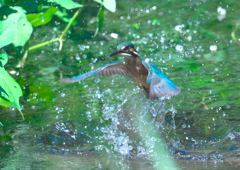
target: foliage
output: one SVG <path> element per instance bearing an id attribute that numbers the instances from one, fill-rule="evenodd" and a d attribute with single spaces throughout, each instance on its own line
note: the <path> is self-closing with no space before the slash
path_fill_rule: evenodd
<path id="1" fill-rule="evenodd" d="M 28 40 L 29 39 L 33 29 L 32 28 L 31 24 L 28 21 L 25 14 L 27 12 L 20 7 L 12 7 L 12 9 L 16 10 L 16 12 L 9 15 L 7 19 L 2 21 L 0 21 L 0 39 L 2 40 L 0 43 L 0 48 L 9 44 L 12 43 L 16 46 L 23 46 Z"/>
<path id="2" fill-rule="evenodd" d="M 12 78 L 4 68 L 3 66 L 7 63 L 8 57 L 6 53 L 4 54 L 0 54 L 0 105 L 7 106 L 9 106 L 8 107 L 13 105 L 21 112 L 20 106 L 19 103 L 19 97 L 23 96 L 22 95 L 22 92 L 20 87 L 16 81 Z"/>
<path id="3" fill-rule="evenodd" d="M 51 7 L 49 8 L 44 12 L 42 12 L 35 14 L 28 14 L 27 17 L 28 21 L 30 22 L 33 27 L 38 27 L 36 26 L 44 25 L 48 23 L 52 20 L 52 16 L 53 17 L 55 12 L 59 10 L 55 7 Z"/>
<path id="4" fill-rule="evenodd" d="M 83 5 L 78 3 L 71 0 L 41 0 L 37 1 L 19 0 L 15 1 L 11 0 L 0 1 L 0 38 L 1 40 L 0 45 L 0 49 L 12 43 L 15 47 L 20 47 L 24 49 L 24 46 L 30 38 L 34 27 L 42 26 L 50 22 L 57 12 L 57 15 L 61 14 L 63 10 L 72 10 L 78 8 L 72 18 L 68 20 L 68 24 L 62 33 L 59 38 L 56 38 L 42 43 L 26 49 L 21 61 L 19 61 L 17 67 L 22 67 L 25 63 L 27 59 L 28 51 L 38 48 L 42 47 L 55 41 L 57 41 L 60 43 L 59 50 L 61 50 L 63 42 L 62 41 L 66 33 L 70 28 L 76 18 L 80 12 Z M 8 57 L 5 53 L 0 55 L 0 96 L 0 105 L 8 107 L 14 105 L 21 113 L 19 102 L 19 97 L 23 95 L 20 87 L 16 81 L 12 79 L 12 78 L 4 68 L 3 66 L 7 63 Z M 115 12 L 116 8 L 116 4 L 115 0 L 94 0 L 101 4 L 100 9 L 98 15 L 98 28 L 96 29 L 96 33 L 101 30 L 103 23 L 104 11 L 104 7 L 110 11 Z"/>
<path id="5" fill-rule="evenodd" d="M 7 5 L 2 7 L 0 13 L 3 19 L 0 23 L 0 37 L 2 41 L 0 43 L 0 48 L 1 48 L 11 43 L 15 46 L 24 46 L 29 39 L 31 35 L 33 30 L 32 26 L 35 27 L 47 24 L 51 21 L 55 13 L 59 11 L 63 8 L 70 10 L 83 7 L 84 6 L 71 0 L 46 0 L 34 1 L 28 4 L 27 0 L 16 3 L 10 3 Z M 98 0 L 94 0 L 104 6 L 107 9 L 115 13 L 116 8 L 116 4 L 115 0 L 103 0 L 105 1 Z M 99 11 L 100 20 L 101 24 L 103 21 L 103 14 Z M 59 4 L 62 8 L 56 8 Z"/>

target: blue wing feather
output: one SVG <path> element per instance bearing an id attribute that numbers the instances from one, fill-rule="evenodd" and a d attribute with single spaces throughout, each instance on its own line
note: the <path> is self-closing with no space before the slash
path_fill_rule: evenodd
<path id="1" fill-rule="evenodd" d="M 162 96 L 174 96 L 180 93 L 181 91 L 181 89 L 164 74 L 158 67 L 150 63 L 149 63 L 142 61 L 143 64 L 149 72 L 148 76 L 146 80 L 147 83 L 150 83 L 149 97 L 152 98 L 156 98 Z"/>
<path id="2" fill-rule="evenodd" d="M 95 70 L 93 70 L 89 72 L 82 74 L 72 78 L 69 78 L 61 79 L 61 81 L 69 83 L 72 83 L 77 82 L 83 80 L 88 77 L 98 75 L 98 76 L 109 77 L 109 76 L 117 74 L 122 75 L 128 77 L 130 77 L 128 73 L 126 72 L 125 67 L 123 63 L 124 62 L 119 61 L 117 62 L 115 62 L 107 64 L 104 65 Z"/>

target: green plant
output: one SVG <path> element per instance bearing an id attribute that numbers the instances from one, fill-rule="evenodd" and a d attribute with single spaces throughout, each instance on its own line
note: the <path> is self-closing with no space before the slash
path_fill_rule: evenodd
<path id="1" fill-rule="evenodd" d="M 2 105 L 6 107 L 9 107 L 13 105 L 19 110 L 23 118 L 23 115 L 20 108 L 19 101 L 19 97 L 23 96 L 22 95 L 22 91 L 19 85 L 8 73 L 4 68 L 4 66 L 7 62 L 8 61 L 8 57 L 6 53 L 2 53 L 4 54 L 0 54 L 0 105 Z"/>
<path id="2" fill-rule="evenodd" d="M 17 65 L 17 67 L 23 67 L 27 59 L 29 51 L 36 49 L 57 41 L 59 42 L 59 50 L 61 50 L 63 45 L 63 40 L 67 32 L 73 24 L 75 20 L 81 11 L 82 7 L 84 6 L 85 0 L 82 0 L 82 4 L 77 3 L 71 0 L 40 0 L 36 1 L 28 0 L 2 0 L 0 3 L 0 45 L 0 49 L 10 44 L 11 44 L 15 47 L 20 47 L 24 53 L 22 58 Z M 76 9 L 74 8 L 78 8 L 73 15 L 69 20 L 63 17 L 62 18 L 63 21 L 68 23 L 64 30 L 58 38 L 55 38 L 28 48 L 23 47 L 30 38 L 34 28 L 39 26 L 44 25 L 50 22 L 55 14 L 59 16 L 64 13 L 61 11 Z M 22 96 L 22 92 L 19 86 L 6 71 L 3 67 L 8 61 L 8 57 L 6 53 L 2 53 L 4 54 L 0 54 L 0 97 L 0 105 L 8 107 L 13 105 L 22 113 L 20 109 L 19 101 L 19 97 Z M 105 8 L 111 11 L 111 12 L 115 12 L 116 8 L 116 0 L 93 0 L 101 5 L 98 14 L 98 26 L 96 30 L 95 35 L 101 30 L 103 24 L 104 12 Z"/>

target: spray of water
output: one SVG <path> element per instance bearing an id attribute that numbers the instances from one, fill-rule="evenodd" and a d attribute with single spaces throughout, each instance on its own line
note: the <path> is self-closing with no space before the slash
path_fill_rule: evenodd
<path id="1" fill-rule="evenodd" d="M 168 112 L 172 112 L 174 117 L 175 110 L 172 106 L 169 108 L 166 107 L 166 99 L 152 100 L 146 99 L 146 97 L 138 94 L 137 96 L 132 95 L 127 96 L 127 100 L 124 100 L 121 104 L 117 105 L 110 105 L 105 104 L 103 110 L 103 115 L 106 120 L 111 120 L 111 124 L 108 126 L 101 129 L 105 134 L 104 138 L 109 141 L 108 144 L 112 145 L 114 151 L 125 157 L 131 158 L 138 157 L 143 157 L 151 162 L 152 166 L 158 169 L 176 169 L 177 167 L 175 163 L 169 154 L 165 141 L 160 135 L 166 135 L 164 131 L 165 127 L 165 114 Z M 173 124 L 173 129 L 175 126 Z"/>

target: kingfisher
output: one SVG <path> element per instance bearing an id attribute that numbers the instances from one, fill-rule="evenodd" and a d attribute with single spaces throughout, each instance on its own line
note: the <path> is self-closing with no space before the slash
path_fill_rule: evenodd
<path id="1" fill-rule="evenodd" d="M 181 89 L 172 81 L 156 66 L 148 62 L 142 60 L 142 59 L 139 55 L 131 42 L 123 42 L 117 46 L 116 50 L 110 54 L 110 57 L 118 54 L 124 56 L 124 61 L 119 61 L 111 63 L 106 64 L 102 66 L 97 69 L 77 76 L 72 78 L 67 78 L 60 80 L 64 82 L 71 83 L 77 82 L 83 80 L 88 77 L 93 76 L 109 77 L 116 74 L 124 76 L 133 79 L 138 87 L 146 92 L 147 97 L 151 99 L 156 99 L 162 97 L 169 97 L 177 95 L 181 92 Z"/>

